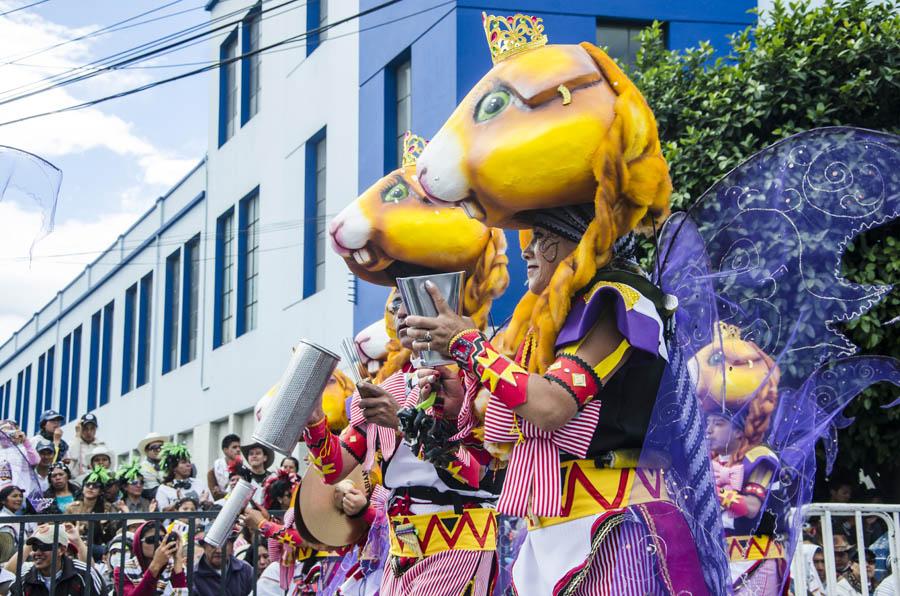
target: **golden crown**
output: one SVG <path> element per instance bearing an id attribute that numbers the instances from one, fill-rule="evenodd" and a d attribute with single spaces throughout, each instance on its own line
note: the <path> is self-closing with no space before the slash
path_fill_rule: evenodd
<path id="1" fill-rule="evenodd" d="M 512 56 L 517 55 L 528 50 L 540 47 L 548 43 L 548 39 L 544 33 L 543 19 L 537 17 L 520 14 L 506 17 L 491 15 L 482 12 L 483 24 L 493 63 L 495 64 Z"/>
<path id="2" fill-rule="evenodd" d="M 425 139 L 412 133 L 411 131 L 406 131 L 403 141 L 403 147 L 401 167 L 405 167 L 415 165 L 417 160 L 424 150 L 427 143 Z"/>
<path id="3" fill-rule="evenodd" d="M 734 339 L 741 340 L 741 331 L 739 327 L 735 325 L 730 324 L 719 321 L 718 324 L 718 329 L 722 339 Z"/>

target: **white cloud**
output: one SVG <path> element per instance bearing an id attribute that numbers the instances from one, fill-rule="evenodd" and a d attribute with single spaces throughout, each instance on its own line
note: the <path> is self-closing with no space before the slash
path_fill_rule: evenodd
<path id="1" fill-rule="evenodd" d="M 26 150 L 51 160 L 58 156 L 102 148 L 133 159 L 141 169 L 144 183 L 156 186 L 167 186 L 178 180 L 196 162 L 155 146 L 134 132 L 134 124 L 104 111 L 105 107 L 92 107 L 0 127 L 2 144 Z M 96 26 L 75 29 L 56 24 L 36 14 L 25 11 L 0 18 L 0 101 L 32 89 L 47 86 L 41 79 L 84 64 L 96 59 L 92 39 L 67 44 L 35 56 L 21 59 L 26 66 L 4 63 L 93 30 Z M 145 74 L 138 71 L 118 70 L 94 78 L 79 86 L 59 87 L 23 100 L 0 106 L 0 122 L 56 109 L 125 89 L 149 80 Z M 0 2 L 0 11 L 9 4 Z M 4 92 L 23 86 L 10 94 Z"/>
<path id="2" fill-rule="evenodd" d="M 108 214 L 92 221 L 69 220 L 56 226 L 55 231 L 35 245 L 30 259 L 29 250 L 40 229 L 40 212 L 33 210 L 27 210 L 12 202 L 0 202 L 0 345 L 39 309 L 117 239 L 119 233 L 136 220 L 138 212 L 124 211 Z"/>

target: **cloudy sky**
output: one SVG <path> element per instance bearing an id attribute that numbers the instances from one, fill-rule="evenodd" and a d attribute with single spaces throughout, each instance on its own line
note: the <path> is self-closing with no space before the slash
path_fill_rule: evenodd
<path id="1" fill-rule="evenodd" d="M 205 155 L 208 106 L 207 75 L 200 75 L 125 98 L 114 100 L 91 108 L 0 127 L 0 144 L 28 151 L 51 162 L 64 171 L 53 233 L 38 242 L 28 259 L 33 240 L 40 231 L 41 211 L 23 197 L 9 194 L 0 204 L 0 344 L 102 251 L 163 193 Z M 44 80 L 155 39 L 209 21 L 201 0 L 46 0 L 31 8 L 0 16 L 0 102 L 48 84 Z M 208 41 L 137 65 L 0 106 L 0 123 L 90 100 L 182 72 L 190 67 L 176 65 L 210 60 L 213 52 Z M 148 11 L 153 12 L 127 23 L 131 27 L 101 34 L 92 32 Z M 0 0 L 0 14 L 30 4 L 36 0 Z"/>

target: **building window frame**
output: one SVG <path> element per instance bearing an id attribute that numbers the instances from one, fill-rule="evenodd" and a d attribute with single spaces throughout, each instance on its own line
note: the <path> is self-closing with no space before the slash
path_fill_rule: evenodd
<path id="1" fill-rule="evenodd" d="M 182 263 L 183 279 L 182 283 L 183 295 L 182 299 L 181 346 L 180 364 L 184 365 L 194 360 L 196 356 L 198 347 L 199 311 L 199 287 L 201 262 L 200 257 L 200 233 L 184 244 Z"/>
<path id="2" fill-rule="evenodd" d="M 138 284 L 136 282 L 126 289 L 124 311 L 123 340 L 123 356 L 121 396 L 129 393 L 134 387 L 136 347 L 136 325 Z"/>
<path id="3" fill-rule="evenodd" d="M 100 406 L 106 405 L 109 402 L 113 335 L 114 311 L 114 301 L 110 301 L 103 308 L 102 338 L 100 370 L 99 401 Z"/>
<path id="4" fill-rule="evenodd" d="M 257 326 L 259 281 L 259 220 L 260 216 L 259 185 L 238 202 L 237 272 L 236 337 L 240 337 L 246 332 L 254 330 Z"/>
<path id="5" fill-rule="evenodd" d="M 407 48 L 393 59 L 385 68 L 385 76 L 384 155 L 384 174 L 401 167 L 402 157 L 403 137 L 407 130 L 412 130 L 412 94 L 411 49 Z"/>
<path id="6" fill-rule="evenodd" d="M 316 50 L 319 45 L 327 39 L 327 30 L 321 32 L 320 29 L 328 24 L 328 0 L 308 0 L 307 5 L 307 18 L 306 29 L 308 33 L 306 39 L 306 55 L 309 56 Z"/>
<path id="7" fill-rule="evenodd" d="M 306 141 L 305 148 L 304 222 L 303 243 L 303 298 L 305 299 L 324 289 L 325 260 L 325 250 L 319 250 L 321 243 L 318 237 L 325 234 L 325 207 L 327 207 L 327 127 L 323 127 Z M 324 160 L 319 159 L 324 154 Z"/>
<path id="8" fill-rule="evenodd" d="M 182 288 L 182 252 L 180 248 L 173 252 L 166 258 L 165 267 L 164 307 L 163 318 L 163 355 L 162 374 L 166 374 L 179 366 L 179 336 L 181 312 L 180 304 Z"/>
<path id="9" fill-rule="evenodd" d="M 41 354 L 38 358 L 38 362 L 36 384 L 36 391 L 34 407 L 34 421 L 36 429 L 38 427 L 43 405 L 43 398 L 45 374 L 45 354 Z"/>
<path id="10" fill-rule="evenodd" d="M 140 278 L 139 289 L 137 339 L 137 361 L 135 379 L 135 388 L 141 387 L 150 381 L 151 371 L 150 367 L 152 350 L 151 342 L 152 320 L 152 312 L 153 270 Z"/>
<path id="11" fill-rule="evenodd" d="M 218 146 L 222 147 L 237 132 L 239 117 L 239 112 L 238 55 L 238 30 L 236 26 L 226 37 L 220 46 L 219 53 L 219 123 Z"/>
<path id="12" fill-rule="evenodd" d="M 83 330 L 81 324 L 72 331 L 72 351 L 70 371 L 70 384 L 68 400 L 69 402 L 69 414 L 68 419 L 73 421 L 77 416 L 79 405 L 81 355 Z"/>
<path id="13" fill-rule="evenodd" d="M 259 51 L 261 40 L 261 3 L 257 3 L 247 14 L 241 23 L 241 47 L 242 51 L 241 66 L 241 127 L 259 112 L 259 100 L 261 87 L 260 70 L 260 55 Z"/>
<path id="14" fill-rule="evenodd" d="M 234 339 L 234 317 L 235 303 L 234 299 L 235 255 L 235 208 L 231 206 L 216 219 L 215 270 L 215 277 L 214 284 L 215 288 L 214 311 L 213 350 L 218 348 Z"/>
<path id="15" fill-rule="evenodd" d="M 45 381 L 44 384 L 44 407 L 43 405 L 44 410 L 52 409 L 55 365 L 55 346 L 50 346 L 46 353 Z"/>
<path id="16" fill-rule="evenodd" d="M 90 412 L 97 408 L 97 404 L 98 384 L 99 376 L 102 312 L 102 308 L 91 315 L 91 328 L 89 350 L 88 391 L 87 400 L 87 411 Z"/>
<path id="17" fill-rule="evenodd" d="M 609 18 L 601 16 L 596 19 L 595 26 L 595 40 L 598 46 L 609 49 L 609 55 L 621 68 L 626 69 L 634 67 L 634 58 L 640 48 L 640 43 L 636 38 L 639 33 L 653 24 L 653 20 L 623 19 Z M 608 43 L 604 43 L 604 37 L 601 31 L 602 27 L 612 31 L 625 32 L 625 56 L 613 50 Z M 668 25 L 664 23 L 663 38 L 668 49 Z"/>

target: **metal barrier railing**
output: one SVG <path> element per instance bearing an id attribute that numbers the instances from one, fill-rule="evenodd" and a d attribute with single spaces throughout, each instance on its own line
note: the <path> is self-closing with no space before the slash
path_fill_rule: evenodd
<path id="1" fill-rule="evenodd" d="M 16 534 L 16 578 L 12 586 L 23 590 L 23 554 L 26 542 L 30 536 L 25 528 L 31 524 L 53 524 L 53 546 L 58 543 L 63 524 L 87 522 L 85 569 L 83 577 L 85 588 L 84 596 L 106 596 L 95 592 L 93 577 L 96 570 L 93 556 L 95 529 L 99 523 L 121 525 L 112 541 L 121 539 L 123 544 L 117 565 L 109 561 L 110 570 L 115 567 L 119 568 L 117 585 L 107 588 L 106 593 L 124 594 L 124 583 L 130 580 L 125 577 L 126 557 L 132 546 L 127 542 L 128 522 L 156 521 L 158 535 L 164 535 L 166 522 L 174 520 L 184 520 L 187 524 L 187 551 L 184 564 L 189 593 L 194 593 L 194 576 L 195 542 L 199 521 L 215 519 L 218 510 L 187 512 L 147 512 L 34 515 L 21 515 L 0 517 L 0 526 L 18 527 Z M 61 569 L 57 548 L 53 548 L 51 558 L 50 586 L 49 593 L 54 595 L 57 581 L 57 571 Z M 257 571 L 256 564 L 259 546 L 266 543 L 262 541 L 258 532 L 253 532 L 252 539 L 254 581 L 252 595 L 257 595 Z M 218 595 L 227 594 L 229 559 L 223 553 Z M 271 511 L 272 516 L 283 518 L 283 511 Z M 7 562 L 1 564 L 6 567 Z"/>
<path id="2" fill-rule="evenodd" d="M 900 595 L 900 575 L 898 567 L 898 554 L 900 554 L 900 535 L 897 530 L 900 526 L 900 505 L 869 504 L 819 503 L 814 503 L 805 507 L 803 511 L 805 520 L 816 516 L 820 519 L 822 532 L 822 546 L 824 557 L 826 577 L 824 588 L 827 596 L 836 596 L 837 592 L 837 573 L 834 546 L 833 518 L 854 517 L 856 547 L 860 578 L 861 595 L 872 596 L 875 587 L 869 585 L 868 576 L 866 572 L 866 546 L 864 538 L 863 518 L 873 516 L 882 519 L 887 526 L 890 568 L 891 572 L 890 579 L 894 584 L 895 593 Z M 803 595 L 808 593 L 805 573 L 793 573 L 792 577 L 794 584 L 794 594 Z M 803 557 L 800 544 L 793 559 L 799 560 Z"/>

